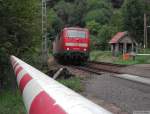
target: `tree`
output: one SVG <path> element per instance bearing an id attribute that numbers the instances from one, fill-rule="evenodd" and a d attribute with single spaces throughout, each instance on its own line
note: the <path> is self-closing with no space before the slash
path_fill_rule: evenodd
<path id="1" fill-rule="evenodd" d="M 58 17 L 56 13 L 53 9 L 49 9 L 48 14 L 48 26 L 47 24 L 48 28 L 48 34 L 50 35 L 48 35 L 50 39 L 50 40 L 54 40 L 55 38 L 63 27 L 64 25 L 62 20 L 60 20 L 62 19 Z"/>
<path id="2" fill-rule="evenodd" d="M 63 21 L 64 25 L 69 26 L 76 26 L 83 25 L 82 18 L 85 16 L 82 14 L 85 14 L 87 8 L 86 5 L 86 0 L 76 0 L 72 1 L 68 1 L 70 2 L 62 1 L 58 2 L 54 7 L 54 9 L 58 17 Z"/>
<path id="3" fill-rule="evenodd" d="M 0 1 L 0 38 L 1 36 L 0 45 L 0 64 L 1 70 L 0 79 L 1 81 L 0 86 L 7 85 L 10 80 L 12 74 L 13 74 L 10 69 L 9 56 L 13 54 L 18 57 L 23 58 L 27 60 L 33 56 L 33 52 L 34 54 L 37 50 L 37 44 L 40 43 L 39 36 L 40 38 L 39 26 L 40 28 L 39 19 L 38 8 L 39 2 L 35 0 L 25 0 L 21 1 L 15 0 L 7 0 L 3 1 Z M 29 53 L 30 51 L 30 55 Z M 28 56 L 27 54 L 28 52 Z"/>
<path id="4" fill-rule="evenodd" d="M 91 10 L 98 9 L 102 9 L 102 8 L 110 10 L 112 8 L 112 4 L 111 4 L 110 0 L 87 0 L 88 8 L 89 12 Z"/>
<path id="5" fill-rule="evenodd" d="M 68 2 L 62 1 L 58 2 L 55 6 L 54 9 L 59 18 L 61 18 L 61 20 L 62 20 L 64 25 L 68 25 L 69 26 L 72 20 L 72 15 L 74 12 L 74 8 L 76 7 L 72 4 Z"/>
<path id="6" fill-rule="evenodd" d="M 99 49 L 104 50 L 108 50 L 109 48 L 109 44 L 108 44 L 113 35 L 117 32 L 118 32 L 117 28 L 113 26 L 107 25 L 103 25 L 99 31 L 97 38 L 99 39 L 98 42 L 100 46 Z"/>
<path id="7" fill-rule="evenodd" d="M 143 43 L 143 25 L 144 21 L 143 23 L 144 7 L 144 1 L 142 0 L 126 0 L 123 5 L 122 10 L 123 20 L 124 24 L 123 26 L 124 30 L 126 30 L 130 32 L 136 39 L 139 43 Z"/>
<path id="8" fill-rule="evenodd" d="M 114 12 L 111 18 L 110 22 L 110 26 L 114 27 L 118 30 L 116 31 L 123 31 L 123 24 L 124 26 L 122 12 L 120 10 L 118 10 Z"/>
<path id="9" fill-rule="evenodd" d="M 101 25 L 103 25 L 109 22 L 109 21 L 111 17 L 112 13 L 106 9 L 102 8 L 103 9 L 97 9 L 89 11 L 85 17 L 84 21 L 85 19 L 85 22 L 88 22 L 93 20 Z"/>
<path id="10" fill-rule="evenodd" d="M 85 23 L 83 19 L 87 11 L 87 6 L 88 8 L 87 4 L 88 6 L 87 1 L 88 0 L 75 0 L 74 2 L 75 8 L 73 14 L 72 12 L 72 17 L 74 17 L 74 23 L 73 21 L 74 25 L 84 27 L 85 25 Z"/>
<path id="11" fill-rule="evenodd" d="M 111 1 L 113 5 L 113 7 L 118 8 L 120 8 L 124 1 L 125 0 L 111 0 Z"/>
<path id="12" fill-rule="evenodd" d="M 90 31 L 91 34 L 96 35 L 97 35 L 98 32 L 100 28 L 100 24 L 98 23 L 94 20 L 90 21 L 89 20 L 86 24 L 86 26 Z"/>

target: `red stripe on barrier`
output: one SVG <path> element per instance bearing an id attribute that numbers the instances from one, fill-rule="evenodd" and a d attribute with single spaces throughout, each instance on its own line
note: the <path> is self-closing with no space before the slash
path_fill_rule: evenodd
<path id="1" fill-rule="evenodd" d="M 38 95 L 36 97 L 33 101 L 30 108 L 29 113 L 30 114 L 67 114 L 60 106 L 56 105 L 54 100 L 49 96 L 48 95 L 47 93 L 43 91 L 44 92 L 42 92 Z"/>
<path id="2" fill-rule="evenodd" d="M 25 87 L 30 80 L 32 80 L 32 78 L 29 74 L 25 74 L 21 80 L 19 84 L 19 89 L 20 87 L 21 93 L 22 93 Z"/>
<path id="3" fill-rule="evenodd" d="M 15 74 L 16 72 L 16 76 L 18 76 L 18 74 L 19 74 L 21 70 L 22 70 L 24 69 L 20 66 L 19 66 L 16 71 Z"/>

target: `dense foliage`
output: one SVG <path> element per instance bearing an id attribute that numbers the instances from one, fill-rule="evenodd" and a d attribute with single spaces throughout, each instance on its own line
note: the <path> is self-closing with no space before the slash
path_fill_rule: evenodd
<path id="1" fill-rule="evenodd" d="M 137 38 L 135 39 L 139 41 L 138 42 L 142 43 L 143 39 L 142 39 L 144 31 L 143 33 L 143 31 L 144 25 L 143 27 L 144 19 L 143 20 L 144 12 L 144 2 L 140 0 L 126 0 L 122 8 L 122 12 L 124 25 L 123 24 L 124 29 L 130 32 L 130 34 L 131 32 L 133 36 Z"/>
<path id="2" fill-rule="evenodd" d="M 39 37 L 40 35 L 38 31 L 39 31 L 39 14 L 38 7 L 39 4 L 37 0 L 20 0 L 22 1 L 14 0 L 1 0 L 0 3 L 0 73 L 0 86 L 2 86 L 10 84 L 9 82 L 11 82 L 13 77 L 11 75 L 13 74 L 10 69 L 11 69 L 9 62 L 9 58 L 12 54 L 21 58 L 28 59 L 28 58 L 32 58 L 34 55 L 34 53 L 37 49 L 38 42 L 40 42 Z"/>
<path id="3" fill-rule="evenodd" d="M 129 31 L 132 36 L 133 34 L 133 36 L 138 43 L 141 44 L 143 43 L 143 33 L 144 35 L 143 28 L 143 20 L 144 12 L 148 12 L 150 7 L 145 1 L 149 1 L 147 0 L 58 0 L 54 2 L 52 1 L 48 1 L 50 2 L 48 3 L 53 5 L 49 5 L 49 15 L 50 15 L 48 19 L 49 21 L 49 29 L 50 37 L 53 38 L 59 33 L 61 29 L 67 26 L 73 26 L 86 27 L 90 29 L 91 35 L 92 47 L 104 50 L 110 49 L 109 48 L 108 42 L 115 33 L 121 31 Z"/>
<path id="4" fill-rule="evenodd" d="M 113 8 L 111 3 L 110 0 L 59 0 L 56 2 L 50 2 L 54 4 L 53 5 L 49 5 L 48 19 L 49 21 L 49 34 L 50 38 L 55 38 L 62 28 L 70 26 L 73 26 L 86 27 L 90 29 L 92 39 L 90 40 L 100 40 L 100 38 L 98 38 L 98 34 L 103 30 L 103 25 L 108 26 L 108 25 L 110 22 L 110 20 L 113 15 Z M 96 45 L 99 47 L 97 43 Z M 108 42 L 108 37 L 107 40 Z M 94 45 L 93 43 L 92 45 Z M 110 36 L 109 37 L 110 39 Z M 104 39 L 105 41 L 105 38 Z"/>

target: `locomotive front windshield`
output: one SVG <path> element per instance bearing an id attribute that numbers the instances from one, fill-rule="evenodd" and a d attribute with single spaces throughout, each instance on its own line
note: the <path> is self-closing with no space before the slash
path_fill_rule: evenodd
<path id="1" fill-rule="evenodd" d="M 67 37 L 72 38 L 86 38 L 86 32 L 85 31 L 73 30 L 68 30 L 67 33 Z"/>

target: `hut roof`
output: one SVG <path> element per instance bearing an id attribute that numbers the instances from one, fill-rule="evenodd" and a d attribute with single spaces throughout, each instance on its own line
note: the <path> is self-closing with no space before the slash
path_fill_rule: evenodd
<path id="1" fill-rule="evenodd" d="M 118 43 L 118 41 L 126 35 L 127 35 L 127 32 L 119 32 L 114 36 L 112 38 L 109 42 L 110 44 L 114 43 Z"/>

